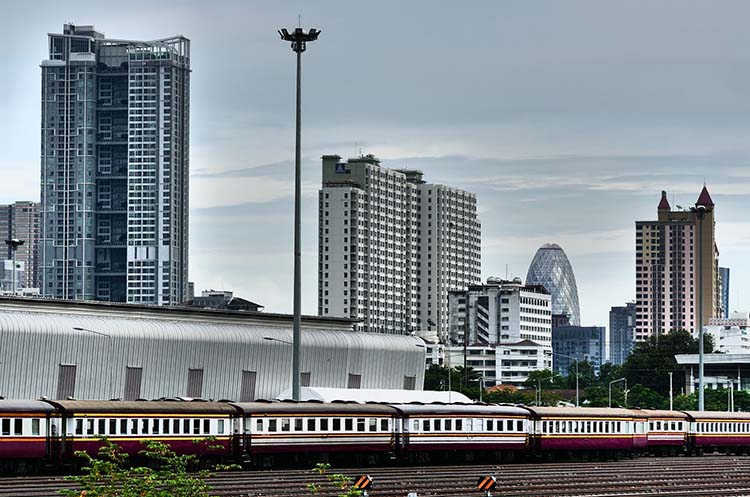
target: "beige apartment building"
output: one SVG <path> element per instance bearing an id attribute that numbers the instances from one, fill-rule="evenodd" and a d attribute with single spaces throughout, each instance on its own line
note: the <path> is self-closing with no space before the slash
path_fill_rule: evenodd
<path id="1" fill-rule="evenodd" d="M 658 217 L 656 221 L 636 221 L 636 321 L 635 340 L 641 341 L 679 329 L 694 331 L 698 328 L 700 293 L 703 297 L 703 325 L 708 324 L 709 319 L 719 316 L 721 305 L 721 290 L 719 281 L 718 260 L 719 253 L 715 240 L 715 206 L 705 185 L 693 208 L 685 209 L 678 206 L 673 210 L 664 191 L 657 209 Z M 699 290 L 699 264 L 703 265 L 703 285 Z"/>

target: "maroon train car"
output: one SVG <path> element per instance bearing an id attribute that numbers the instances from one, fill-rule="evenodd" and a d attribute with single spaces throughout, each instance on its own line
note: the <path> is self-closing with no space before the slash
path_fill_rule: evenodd
<path id="1" fill-rule="evenodd" d="M 623 409 L 586 408 L 526 407 L 532 414 L 533 424 L 532 431 L 535 449 L 544 452 L 574 452 L 578 451 L 622 453 L 639 452 L 646 448 L 646 426 L 647 416 L 642 411 Z"/>
<path id="2" fill-rule="evenodd" d="M 690 418 L 689 448 L 691 451 L 704 452 L 716 451 L 727 452 L 736 452 L 747 453 L 750 448 L 750 413 L 734 412 L 685 411 Z"/>
<path id="3" fill-rule="evenodd" d="M 356 455 L 367 456 L 369 460 L 377 461 L 395 449 L 396 410 L 391 407 L 379 404 L 296 402 L 248 402 L 244 403 L 233 403 L 243 415 L 241 430 L 240 450 L 246 460 L 252 460 L 257 465 L 277 464 L 282 461 L 300 463 L 307 461 L 330 460 L 340 457 L 349 462 L 356 462 Z"/>
<path id="4" fill-rule="evenodd" d="M 647 447 L 650 452 L 656 454 L 668 454 L 675 455 L 682 452 L 687 445 L 687 438 L 690 420 L 687 414 L 678 411 L 660 410 L 642 410 L 648 417 L 648 426 Z"/>
<path id="5" fill-rule="evenodd" d="M 49 435 L 55 435 L 54 419 L 55 409 L 50 405 L 42 401 L 28 400 L 0 400 L 0 465 L 4 471 L 12 472 L 23 471 L 25 467 L 37 465 L 51 456 L 52 449 Z"/>
<path id="6" fill-rule="evenodd" d="M 163 401 L 47 401 L 58 409 L 60 416 L 60 451 L 64 458 L 72 457 L 76 451 L 84 451 L 95 456 L 103 444 L 102 437 L 106 437 L 131 456 L 137 456 L 145 447 L 142 441 L 153 440 L 167 443 L 175 452 L 203 456 L 210 458 L 220 458 L 230 454 L 234 420 L 239 412 L 231 405 L 224 403 L 196 401 L 190 402 Z M 210 443 L 204 440 L 211 437 Z"/>

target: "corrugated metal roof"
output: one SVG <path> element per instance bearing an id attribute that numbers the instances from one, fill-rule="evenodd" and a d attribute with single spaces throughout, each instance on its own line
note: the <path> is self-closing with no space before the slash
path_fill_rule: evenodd
<path id="1" fill-rule="evenodd" d="M 188 369 L 203 369 L 201 396 L 205 399 L 227 399 L 239 401 L 243 371 L 255 372 L 255 398 L 273 398 L 291 385 L 291 323 L 258 319 L 190 319 L 161 313 L 157 316 L 136 311 L 125 313 L 67 312 L 56 306 L 38 306 L 25 310 L 0 305 L 0 395 L 10 398 L 57 398 L 58 375 L 61 365 L 75 365 L 75 392 L 71 396 L 77 399 L 106 399 L 123 397 L 127 367 L 141 368 L 141 389 L 136 398 L 152 399 L 187 396 Z M 417 337 L 344 331 L 339 328 L 325 328 L 317 321 L 313 326 L 303 322 L 301 345 L 301 371 L 310 373 L 311 386 L 346 388 L 349 374 L 361 375 L 361 387 L 370 389 L 402 388 L 405 376 L 415 376 L 418 389 L 424 382 L 425 347 Z"/>

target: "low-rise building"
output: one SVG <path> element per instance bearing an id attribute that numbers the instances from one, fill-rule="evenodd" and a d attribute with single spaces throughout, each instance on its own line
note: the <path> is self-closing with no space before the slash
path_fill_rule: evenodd
<path id="1" fill-rule="evenodd" d="M 750 353 L 750 313 L 733 311 L 729 318 L 710 318 L 708 326 L 704 327 L 704 332 L 712 337 L 715 351 L 727 354 L 746 354 Z"/>

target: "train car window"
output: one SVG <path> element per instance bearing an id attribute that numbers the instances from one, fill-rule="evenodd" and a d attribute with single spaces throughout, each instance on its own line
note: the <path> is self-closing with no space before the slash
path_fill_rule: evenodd
<path id="1" fill-rule="evenodd" d="M 547 433 L 547 421 L 542 421 L 541 428 L 542 433 Z"/>
<path id="2" fill-rule="evenodd" d="M 102 435 L 106 434 L 106 420 L 104 419 L 99 419 L 97 425 L 97 432 L 95 433 Z"/>
<path id="3" fill-rule="evenodd" d="M 489 419 L 487 420 L 486 421 L 486 431 L 493 431 L 494 425 L 494 420 L 490 419 Z"/>
<path id="4" fill-rule="evenodd" d="M 419 421 L 417 420 L 413 420 L 413 422 L 412 431 L 417 432 L 419 432 Z"/>
<path id="5" fill-rule="evenodd" d="M 180 423 L 178 419 L 173 419 L 172 422 L 172 433 L 175 434 L 179 434 L 180 432 Z"/>
<path id="6" fill-rule="evenodd" d="M 39 435 L 40 433 L 40 420 L 38 419 L 32 419 L 31 422 L 31 434 L 34 435 Z"/>
<path id="7" fill-rule="evenodd" d="M 13 434 L 16 435 L 21 435 L 22 433 L 22 419 L 14 419 L 13 428 Z"/>
<path id="8" fill-rule="evenodd" d="M 593 422 L 592 423 L 592 433 L 599 433 L 600 427 L 600 423 L 595 421 Z"/>
<path id="9" fill-rule="evenodd" d="M 120 419 L 119 421 L 120 429 L 119 434 L 124 435 L 128 434 L 127 433 L 127 420 L 125 419 Z"/>
<path id="10" fill-rule="evenodd" d="M 423 420 L 423 432 L 427 432 L 430 431 L 430 425 L 429 420 Z"/>
<path id="11" fill-rule="evenodd" d="M 441 431 L 442 427 L 442 424 L 440 419 L 436 419 L 434 420 L 433 421 L 433 431 Z"/>
<path id="12" fill-rule="evenodd" d="M 654 423 L 653 421 L 649 421 L 648 427 L 649 425 L 649 431 L 654 431 Z"/>
<path id="13" fill-rule="evenodd" d="M 561 433 L 567 433 L 566 426 L 568 423 L 566 421 L 562 421 L 561 424 Z"/>
<path id="14" fill-rule="evenodd" d="M 610 428 L 611 422 L 607 421 L 608 422 L 604 422 L 604 433 L 609 434 L 610 432 Z"/>
<path id="15" fill-rule="evenodd" d="M 368 423 L 369 425 L 369 430 L 370 432 L 374 432 L 377 431 L 377 419 L 373 418 L 371 418 Z"/>
<path id="16" fill-rule="evenodd" d="M 341 419 L 339 418 L 334 418 L 332 422 L 332 430 L 335 431 L 341 431 Z"/>
<path id="17" fill-rule="evenodd" d="M 193 426 L 192 427 L 192 434 L 196 435 L 200 434 L 200 420 L 196 419 L 195 418 L 192 422 Z"/>
<path id="18" fill-rule="evenodd" d="M 190 434 L 191 432 L 191 424 L 189 419 L 184 419 L 183 422 L 182 433 L 185 434 Z"/>
<path id="19" fill-rule="evenodd" d="M 160 423 L 158 419 L 152 419 L 152 426 L 151 431 L 152 429 L 152 434 L 159 434 L 159 427 Z"/>
<path id="20" fill-rule="evenodd" d="M 311 418 L 307 420 L 307 431 L 312 432 L 316 431 L 316 419 L 312 418 Z"/>
<path id="21" fill-rule="evenodd" d="M 109 435 L 113 435 L 117 434 L 117 420 L 115 419 L 109 419 Z"/>
<path id="22" fill-rule="evenodd" d="M 170 434 L 170 420 L 166 419 L 165 419 L 163 420 L 162 421 L 162 433 L 165 434 Z"/>
<path id="23" fill-rule="evenodd" d="M 275 419 L 272 419 L 268 420 L 268 431 L 271 432 L 276 432 L 277 430 L 277 420 Z"/>
<path id="24" fill-rule="evenodd" d="M 138 428 L 138 420 L 136 419 L 131 419 L 130 422 L 130 433 L 133 435 L 137 435 L 138 433 L 137 426 Z"/>
<path id="25" fill-rule="evenodd" d="M 209 419 L 205 419 L 203 422 L 203 434 L 210 434 L 210 421 Z"/>
<path id="26" fill-rule="evenodd" d="M 295 418 L 294 429 L 296 431 L 302 431 L 303 429 L 303 419 L 299 418 L 297 418 L 296 420 Z"/>
<path id="27" fill-rule="evenodd" d="M 357 431 L 360 432 L 364 432 L 366 427 L 366 425 L 365 418 L 357 418 Z"/>
<path id="28" fill-rule="evenodd" d="M 353 431 L 353 418 L 345 418 L 344 423 L 344 431 Z"/>
<path id="29" fill-rule="evenodd" d="M 506 430 L 509 431 L 513 431 L 513 421 L 511 420 L 506 420 Z"/>
<path id="30" fill-rule="evenodd" d="M 380 424 L 380 430 L 385 432 L 388 431 L 389 431 L 388 424 L 388 419 L 381 419 Z"/>
<path id="31" fill-rule="evenodd" d="M 221 419 L 219 420 L 217 420 L 217 433 L 220 434 L 224 434 L 225 426 L 225 421 Z"/>
<path id="32" fill-rule="evenodd" d="M 289 419 L 287 418 L 282 418 L 281 421 L 281 431 L 284 432 L 289 432 L 291 424 Z"/>
<path id="33" fill-rule="evenodd" d="M 327 418 L 324 418 L 320 419 L 320 430 L 323 431 L 328 431 L 329 421 L 329 419 Z"/>
<path id="34" fill-rule="evenodd" d="M 559 421 L 555 421 L 553 425 L 552 433 L 559 433 Z"/>
<path id="35" fill-rule="evenodd" d="M 94 421 L 93 419 L 90 419 L 86 420 L 86 434 L 89 435 L 93 435 L 94 433 Z"/>
<path id="36" fill-rule="evenodd" d="M 453 428 L 452 427 L 453 424 L 451 419 L 445 419 L 444 422 L 444 430 L 447 431 L 452 431 Z"/>
<path id="37" fill-rule="evenodd" d="M 661 421 L 657 421 L 656 423 L 656 427 L 657 431 L 661 431 Z"/>
<path id="38" fill-rule="evenodd" d="M 141 427 L 140 434 L 148 434 L 149 432 L 149 420 L 147 419 L 142 419 L 141 422 Z"/>
<path id="39" fill-rule="evenodd" d="M 670 427 L 671 425 L 671 430 L 674 431 L 676 430 L 676 422 L 671 422 Z"/>
<path id="40" fill-rule="evenodd" d="M 463 430 L 463 420 L 461 419 L 456 419 L 455 422 L 455 430 L 459 431 Z"/>
<path id="41" fill-rule="evenodd" d="M 263 420 L 261 419 L 257 419 L 256 422 L 255 432 L 263 432 Z"/>
<path id="42" fill-rule="evenodd" d="M 81 419 L 76 419 L 75 422 L 75 434 L 78 435 L 83 435 L 83 420 Z M 2 434 L 5 434 L 5 420 L 4 419 L 2 424 L 3 426 Z M 8 428 L 9 430 L 9 425 Z"/>

